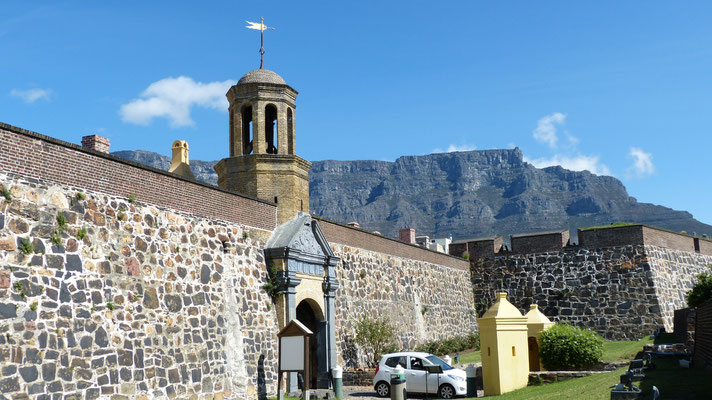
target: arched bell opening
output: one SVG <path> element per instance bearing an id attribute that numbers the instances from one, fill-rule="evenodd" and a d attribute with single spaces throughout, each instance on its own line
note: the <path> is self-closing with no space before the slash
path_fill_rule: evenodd
<path id="1" fill-rule="evenodd" d="M 294 143 L 294 129 L 293 112 L 291 108 L 288 108 L 287 111 L 287 152 L 289 154 L 295 154 Z"/>
<path id="2" fill-rule="evenodd" d="M 272 104 L 268 104 L 265 108 L 265 137 L 267 146 L 267 154 L 278 154 L 277 141 L 275 140 L 276 134 L 278 131 L 277 112 L 277 108 Z"/>
<path id="3" fill-rule="evenodd" d="M 242 129 L 242 142 L 243 146 L 242 153 L 244 155 L 250 155 L 253 151 L 253 141 L 254 137 L 252 116 L 253 112 L 252 107 L 248 105 L 249 106 L 245 106 L 241 109 Z"/>
<path id="4" fill-rule="evenodd" d="M 324 375 L 324 366 L 326 362 L 327 351 L 325 339 L 326 329 L 326 323 L 323 312 L 316 301 L 309 299 L 304 299 L 296 306 L 296 319 L 307 327 L 314 334 L 310 342 L 310 387 L 317 388 L 324 385 L 319 385 L 319 381 L 320 375 Z M 325 377 L 321 376 L 322 380 Z"/>

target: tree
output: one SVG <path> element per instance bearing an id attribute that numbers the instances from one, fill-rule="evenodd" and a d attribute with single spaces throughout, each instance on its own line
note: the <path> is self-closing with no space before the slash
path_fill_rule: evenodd
<path id="1" fill-rule="evenodd" d="M 697 281 L 693 287 L 692 290 L 687 293 L 687 303 L 688 307 L 693 308 L 700 306 L 706 301 L 712 298 L 712 274 L 702 273 L 697 276 Z"/>
<path id="2" fill-rule="evenodd" d="M 361 345 L 365 352 L 370 354 L 371 358 L 370 366 L 376 366 L 380 359 L 381 355 L 384 351 L 395 339 L 395 328 L 391 325 L 388 317 L 384 317 L 380 319 L 371 319 L 364 316 L 357 322 L 356 329 L 356 336 L 355 340 L 357 344 Z"/>

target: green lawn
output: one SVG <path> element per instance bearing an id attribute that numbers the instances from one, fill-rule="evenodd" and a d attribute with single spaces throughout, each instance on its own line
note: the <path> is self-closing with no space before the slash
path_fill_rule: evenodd
<path id="1" fill-rule="evenodd" d="M 652 344 L 653 340 L 647 337 L 638 341 L 604 341 L 603 361 L 611 362 L 614 361 L 628 361 L 633 359 L 637 353 L 643 350 L 643 346 L 647 344 Z"/>
<path id="2" fill-rule="evenodd" d="M 624 368 L 610 372 L 597 374 L 586 377 L 573 379 L 566 381 L 536 386 L 531 386 L 495 397 L 504 400 L 531 399 L 543 400 L 550 399 L 565 399 L 592 400 L 596 399 L 605 400 L 610 399 L 610 388 L 620 382 L 620 375 L 624 373 L 625 369 Z"/>
<path id="3" fill-rule="evenodd" d="M 603 361 L 627 361 L 633 359 L 636 354 L 643 349 L 644 344 L 652 344 L 653 342 L 648 336 L 647 338 L 637 341 L 604 341 Z M 481 362 L 481 358 L 480 351 L 471 350 L 460 353 L 460 364 L 464 365 Z M 450 358 L 454 359 L 455 354 L 450 354 Z"/>

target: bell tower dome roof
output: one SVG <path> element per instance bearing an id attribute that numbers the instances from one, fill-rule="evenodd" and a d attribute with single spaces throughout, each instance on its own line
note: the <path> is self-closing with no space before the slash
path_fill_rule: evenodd
<path id="1" fill-rule="evenodd" d="M 261 68 L 250 71 L 240 78 L 237 84 L 239 85 L 253 83 L 265 83 L 287 85 L 283 78 L 276 73 L 267 69 Z"/>

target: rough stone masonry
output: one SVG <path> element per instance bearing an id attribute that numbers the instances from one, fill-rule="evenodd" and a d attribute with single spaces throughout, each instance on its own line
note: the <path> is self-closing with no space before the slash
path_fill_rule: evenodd
<path id="1" fill-rule="evenodd" d="M 256 399 L 261 394 L 275 395 L 278 318 L 275 305 L 262 286 L 268 281 L 263 249 L 276 223 L 275 205 L 168 174 L 3 124 L 0 129 L 0 181 L 8 196 L 0 200 L 0 390 L 6 397 L 39 399 L 150 398 L 213 398 Z M 353 344 L 354 322 L 361 316 L 388 316 L 399 326 L 399 343 L 406 349 L 429 340 L 467 333 L 477 329 L 467 261 L 320 219 L 333 250 L 342 260 L 336 269 L 340 286 L 337 292 L 337 354 L 343 366 L 363 366 L 364 353 Z"/>

